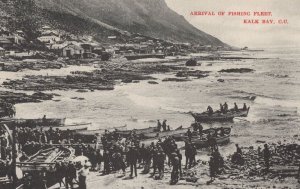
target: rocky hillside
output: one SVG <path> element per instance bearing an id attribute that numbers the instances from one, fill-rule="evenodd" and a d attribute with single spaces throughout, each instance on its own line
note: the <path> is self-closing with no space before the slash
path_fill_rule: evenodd
<path id="1" fill-rule="evenodd" d="M 29 2 L 30 5 L 34 4 L 34 11 L 33 15 L 36 19 L 32 19 L 32 15 L 26 16 L 33 22 L 38 22 L 30 25 L 52 23 L 50 24 L 66 30 L 70 30 L 75 32 L 92 33 L 98 36 L 99 39 L 104 38 L 108 35 L 115 34 L 124 35 L 126 30 L 131 33 L 139 33 L 150 36 L 172 41 L 197 43 L 205 45 L 224 45 L 221 41 L 214 37 L 199 30 L 187 22 L 184 17 L 176 13 L 168 7 L 164 0 L 0 0 L 3 2 L 24 2 Z M 24 22 L 24 18 L 20 20 Z"/>

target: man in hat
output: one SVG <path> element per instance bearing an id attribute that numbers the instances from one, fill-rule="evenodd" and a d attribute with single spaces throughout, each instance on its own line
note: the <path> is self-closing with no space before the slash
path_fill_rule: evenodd
<path id="1" fill-rule="evenodd" d="M 75 166 L 71 160 L 68 164 L 67 168 L 66 169 L 66 177 L 65 175 L 66 189 L 68 189 L 69 188 L 69 184 L 71 189 L 73 189 L 73 179 L 76 179 L 76 170 Z"/>
<path id="2" fill-rule="evenodd" d="M 169 156 L 171 157 L 171 161 L 173 168 L 171 174 L 171 179 L 170 184 L 172 185 L 177 183 L 179 179 L 179 161 L 180 161 L 176 154 L 177 153 L 173 153 Z"/>
<path id="3" fill-rule="evenodd" d="M 167 123 L 166 125 L 167 120 L 164 120 L 162 124 L 163 131 L 167 131 Z"/>
<path id="4" fill-rule="evenodd" d="M 79 181 L 78 186 L 79 184 L 79 189 L 84 189 L 88 188 L 86 186 L 86 178 L 89 173 L 90 165 L 91 164 L 87 163 L 79 170 L 78 175 L 80 176 L 78 177 Z"/>
<path id="5" fill-rule="evenodd" d="M 161 120 L 157 120 L 157 130 L 160 131 L 162 126 L 161 122 L 159 121 Z"/>
<path id="6" fill-rule="evenodd" d="M 133 167 L 134 169 L 135 177 L 137 177 L 137 165 L 138 153 L 136 148 L 132 145 L 131 145 L 129 150 L 127 154 L 127 160 L 130 166 L 130 170 L 131 172 L 130 177 L 134 176 L 133 175 Z"/>
<path id="7" fill-rule="evenodd" d="M 264 147 L 263 153 L 264 157 L 265 167 L 266 167 L 266 171 L 269 171 L 269 165 L 270 167 L 269 163 L 271 155 L 271 153 L 267 144 L 265 144 Z"/>

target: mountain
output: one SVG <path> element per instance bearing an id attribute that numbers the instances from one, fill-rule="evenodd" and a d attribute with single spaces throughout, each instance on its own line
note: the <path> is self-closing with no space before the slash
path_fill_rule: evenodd
<path id="1" fill-rule="evenodd" d="M 88 19 L 100 25 L 109 29 L 113 29 L 118 31 L 118 29 L 150 36 L 174 41 L 199 43 L 209 45 L 224 45 L 221 41 L 214 37 L 199 30 L 186 21 L 183 16 L 179 15 L 168 7 L 164 0 L 35 0 L 38 6 L 44 9 L 74 15 L 81 18 Z"/>
<path id="2" fill-rule="evenodd" d="M 19 7 L 24 14 L 33 22 L 36 22 L 36 25 L 40 25 L 49 23 L 51 25 L 67 31 L 93 34 L 102 40 L 109 35 L 113 34 L 118 35 L 123 35 L 127 34 L 126 30 L 130 33 L 138 33 L 152 37 L 178 42 L 188 42 L 206 45 L 223 46 L 228 46 L 218 39 L 196 28 L 186 21 L 183 16 L 179 15 L 168 7 L 164 0 L 0 0 L 3 1 L 12 1 L 18 4 L 23 1 Z M 22 7 L 25 1 L 31 5 L 34 4 L 34 11 L 26 11 Z M 19 22 L 18 26 L 23 25 Z"/>

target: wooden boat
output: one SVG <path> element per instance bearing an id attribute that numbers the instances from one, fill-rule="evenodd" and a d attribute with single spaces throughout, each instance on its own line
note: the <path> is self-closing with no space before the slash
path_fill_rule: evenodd
<path id="1" fill-rule="evenodd" d="M 139 129 L 127 130 L 119 130 L 113 131 L 116 133 L 124 137 L 125 137 L 129 136 L 131 132 L 135 132 L 137 135 L 141 135 L 147 133 L 152 133 L 156 131 L 157 127 L 150 127 L 148 128 Z"/>
<path id="2" fill-rule="evenodd" d="M 202 139 L 199 137 L 193 137 L 192 140 L 191 140 L 194 145 L 198 148 L 208 147 L 209 146 L 207 138 Z M 230 134 L 225 134 L 227 135 L 217 137 L 216 140 L 218 145 L 224 145 L 229 143 L 230 141 Z"/>
<path id="3" fill-rule="evenodd" d="M 112 131 L 116 130 L 117 129 L 118 131 L 122 131 L 126 130 L 127 125 L 123 125 L 125 126 L 114 127 L 105 129 L 89 130 L 80 130 L 76 131 L 76 135 L 84 135 L 88 136 L 86 135 L 92 136 L 90 135 L 94 136 L 98 134 L 99 135 L 101 135 L 105 133 L 105 130 Z"/>
<path id="4" fill-rule="evenodd" d="M 231 110 L 224 114 L 219 111 L 214 112 L 213 114 L 209 115 L 208 112 L 198 113 L 192 113 L 191 111 L 191 114 L 194 118 L 196 122 L 203 122 L 220 121 L 231 121 L 236 117 L 247 117 L 250 109 L 250 107 L 248 107 L 247 110 L 239 109 L 239 111 L 237 111 Z"/>
<path id="5" fill-rule="evenodd" d="M 73 159 L 75 156 L 75 151 L 73 148 L 69 147 L 65 147 L 59 146 L 61 147 L 52 147 L 38 151 L 35 155 L 32 156 L 27 160 L 23 162 L 17 162 L 17 166 L 20 167 L 23 172 L 35 171 L 39 171 L 43 170 L 44 171 L 48 171 L 52 172 L 54 167 L 54 163 L 64 161 L 69 161 Z"/>
<path id="6" fill-rule="evenodd" d="M 174 130 L 168 131 L 157 132 L 145 133 L 142 134 L 142 138 L 146 139 L 155 138 L 170 136 L 174 136 L 175 137 L 179 135 L 185 134 L 188 130 L 188 129 L 192 129 L 190 128 L 182 128 L 182 126 L 179 127 Z"/>
<path id="7" fill-rule="evenodd" d="M 222 128 L 224 129 L 224 133 L 223 135 L 219 135 L 218 132 L 221 131 L 221 128 L 212 128 L 203 131 L 203 135 L 201 137 L 197 134 L 199 133 L 193 133 L 193 135 L 191 139 L 191 142 L 198 148 L 208 147 L 209 146 L 208 142 L 208 138 L 207 137 L 209 133 L 211 136 L 215 136 L 217 144 L 220 145 L 228 144 L 230 142 L 230 138 L 231 128 Z"/>
<path id="8" fill-rule="evenodd" d="M 49 118 L 45 119 L 39 118 L 41 119 L 37 118 L 39 119 L 6 119 L 14 122 L 12 123 L 18 127 L 28 127 L 45 126 L 63 126 L 65 123 L 66 118 Z M 3 121 L 5 121 L 4 119 Z"/>
<path id="9" fill-rule="evenodd" d="M 67 125 L 61 126 L 42 126 L 37 128 L 43 128 L 43 130 L 49 130 L 50 128 L 50 127 L 54 130 L 58 129 L 64 131 L 68 130 L 73 131 L 84 131 L 88 130 L 88 129 L 91 125 L 91 123 L 82 123 L 78 124 Z"/>
<path id="10" fill-rule="evenodd" d="M 158 58 L 163 59 L 165 58 L 165 54 L 134 54 L 132 55 L 125 55 L 125 58 L 128 60 L 135 60 L 139 59 L 154 58 Z"/>

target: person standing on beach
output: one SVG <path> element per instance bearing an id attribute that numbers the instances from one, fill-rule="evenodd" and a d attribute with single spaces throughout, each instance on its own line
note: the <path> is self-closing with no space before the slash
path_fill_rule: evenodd
<path id="1" fill-rule="evenodd" d="M 264 147 L 263 153 L 264 157 L 265 167 L 266 167 L 266 171 L 269 171 L 269 168 L 270 164 L 269 163 L 271 155 L 269 148 L 267 144 L 265 144 Z"/>
<path id="2" fill-rule="evenodd" d="M 157 130 L 160 131 L 161 131 L 162 125 L 160 121 L 161 120 L 157 120 Z"/>
<path id="3" fill-rule="evenodd" d="M 216 163 L 217 162 L 215 162 L 213 157 L 210 157 L 209 164 L 209 168 L 210 178 L 211 178 L 210 182 L 213 182 L 215 178 L 216 174 L 216 165 L 215 167 Z"/>
<path id="4" fill-rule="evenodd" d="M 131 173 L 130 176 L 131 178 L 133 175 L 133 170 L 135 174 L 135 177 L 137 177 L 137 164 L 138 154 L 137 150 L 134 146 L 130 146 L 130 148 L 127 154 L 127 159 L 130 166 Z"/>
<path id="5" fill-rule="evenodd" d="M 109 162 L 110 164 L 110 159 L 108 151 L 105 149 L 103 153 L 103 157 L 104 165 L 103 175 L 109 174 L 110 172 L 110 167 Z"/>
<path id="6" fill-rule="evenodd" d="M 224 112 L 225 114 L 228 110 L 228 105 L 226 101 L 223 106 L 224 110 Z"/>
<path id="7" fill-rule="evenodd" d="M 167 120 L 164 120 L 162 124 L 162 127 L 164 132 L 167 131 L 167 123 L 166 125 Z"/>
<path id="8" fill-rule="evenodd" d="M 78 175 L 80 176 L 78 177 L 79 181 L 78 186 L 79 184 L 79 189 L 87 189 L 86 184 L 86 178 L 89 173 L 89 166 L 90 165 L 86 164 L 79 170 Z"/>
<path id="9" fill-rule="evenodd" d="M 162 179 L 164 175 L 164 164 L 166 156 L 162 148 L 161 147 L 158 149 L 157 160 L 157 166 L 159 174 L 159 179 Z"/>
<path id="10" fill-rule="evenodd" d="M 69 184 L 71 189 L 73 189 L 73 179 L 76 179 L 76 169 L 73 163 L 71 162 L 70 161 L 66 169 L 65 183 L 66 189 L 68 189 L 69 188 Z"/>

